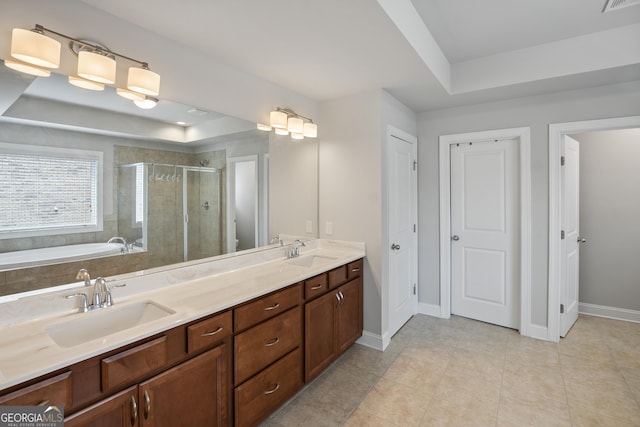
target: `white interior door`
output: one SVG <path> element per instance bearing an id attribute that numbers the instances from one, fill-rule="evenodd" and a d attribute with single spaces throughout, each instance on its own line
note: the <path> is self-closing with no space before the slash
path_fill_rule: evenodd
<path id="1" fill-rule="evenodd" d="M 518 139 L 490 142 L 451 144 L 451 313 L 511 328 L 519 328 L 519 222 Z"/>
<path id="2" fill-rule="evenodd" d="M 416 141 L 411 142 L 390 135 L 388 139 L 388 154 L 387 159 L 389 204 L 388 208 L 389 252 L 389 306 L 390 312 L 389 327 L 391 336 L 397 332 L 407 320 L 417 312 L 417 292 L 416 288 L 417 264 L 417 235 L 415 227 L 417 212 L 417 181 L 414 161 L 415 157 Z"/>
<path id="3" fill-rule="evenodd" d="M 560 336 L 564 338 L 578 318 L 579 298 L 579 246 L 580 240 L 579 223 L 579 143 L 574 139 L 565 135 L 562 144 L 562 156 L 564 163 L 561 169 L 561 192 L 562 208 L 561 229 L 565 236 L 561 241 L 561 252 L 562 256 L 561 267 L 560 300 Z"/>

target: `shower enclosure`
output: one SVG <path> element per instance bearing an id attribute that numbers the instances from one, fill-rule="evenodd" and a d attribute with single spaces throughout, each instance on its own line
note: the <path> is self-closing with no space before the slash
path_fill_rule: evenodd
<path id="1" fill-rule="evenodd" d="M 221 171 L 213 168 L 163 164 L 136 163 L 118 166 L 118 231 L 128 242 L 141 247 L 148 252 L 150 268 L 163 265 L 209 257 L 223 253 L 223 201 Z"/>

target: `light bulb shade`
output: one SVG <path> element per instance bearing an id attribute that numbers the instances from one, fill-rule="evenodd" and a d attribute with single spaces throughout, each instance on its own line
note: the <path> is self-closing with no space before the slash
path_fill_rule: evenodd
<path id="1" fill-rule="evenodd" d="M 305 137 L 316 138 L 317 136 L 317 125 L 313 123 L 309 122 L 305 122 L 303 128 L 303 134 Z"/>
<path id="2" fill-rule="evenodd" d="M 304 135 L 300 133 L 291 133 L 291 138 L 296 140 L 300 140 L 304 139 Z"/>
<path id="3" fill-rule="evenodd" d="M 49 77 L 51 73 L 49 69 L 43 68 L 38 67 L 33 65 L 13 60 L 5 59 L 4 62 L 5 66 L 11 69 L 28 74 L 40 77 Z"/>
<path id="4" fill-rule="evenodd" d="M 303 128 L 304 122 L 301 118 L 295 117 L 289 117 L 288 120 L 288 124 L 287 128 L 289 132 L 293 133 L 302 134 L 303 132 Z"/>
<path id="5" fill-rule="evenodd" d="M 115 83 L 116 69 L 116 61 L 110 57 L 97 53 L 89 51 L 80 51 L 78 54 L 78 67 L 77 72 L 78 76 L 90 80 L 100 83 L 109 84 Z"/>
<path id="6" fill-rule="evenodd" d="M 270 126 L 276 129 L 286 129 L 287 127 L 287 114 L 283 112 L 279 111 L 271 111 L 270 114 Z"/>
<path id="7" fill-rule="evenodd" d="M 289 133 L 286 129 L 276 128 L 274 130 L 277 135 L 288 135 Z"/>
<path id="8" fill-rule="evenodd" d="M 154 108 L 157 104 L 158 103 L 158 99 L 150 97 L 145 97 L 145 99 L 143 100 L 135 100 L 133 101 L 135 105 L 142 109 L 150 109 Z"/>
<path id="9" fill-rule="evenodd" d="M 60 56 L 61 44 L 56 40 L 42 34 L 36 32 L 17 28 L 12 29 L 11 50 L 11 56 L 19 60 L 36 66 L 50 68 L 58 68 L 60 63 Z"/>
<path id="10" fill-rule="evenodd" d="M 134 101 L 139 100 L 137 101 L 142 101 L 145 99 L 145 95 L 137 92 L 122 88 L 116 88 L 116 94 L 126 99 Z"/>
<path id="11" fill-rule="evenodd" d="M 160 76 L 156 73 L 144 68 L 134 67 L 130 67 L 128 72 L 127 87 L 130 90 L 151 96 L 156 96 L 159 94 L 160 80 Z"/>
<path id="12" fill-rule="evenodd" d="M 100 91 L 104 90 L 104 84 L 88 80 L 73 76 L 69 76 L 68 79 L 69 83 L 77 87 L 90 90 L 96 91 Z"/>
<path id="13" fill-rule="evenodd" d="M 258 130 L 267 131 L 271 131 L 272 129 L 272 127 L 268 125 L 261 123 L 257 123 L 257 128 Z"/>

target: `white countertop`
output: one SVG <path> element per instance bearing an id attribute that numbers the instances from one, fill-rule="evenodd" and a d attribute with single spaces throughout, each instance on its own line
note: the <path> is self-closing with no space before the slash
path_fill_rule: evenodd
<path id="1" fill-rule="evenodd" d="M 307 267 L 291 264 L 284 256 L 284 248 L 276 247 L 234 256 L 227 256 L 207 262 L 198 261 L 182 264 L 181 268 L 164 268 L 109 278 L 108 286 L 126 283 L 126 287 L 112 289 L 114 305 L 95 312 L 79 313 L 77 299 L 66 299 L 65 296 L 79 292 L 87 292 L 91 298 L 92 288 L 85 288 L 81 283 L 58 288 L 53 291 L 0 303 L 0 390 L 131 343 L 174 327 L 229 308 L 365 256 L 365 243 L 345 242 L 320 239 L 306 242 L 307 246 L 300 249 L 300 258 L 313 255 L 326 257 L 318 267 Z M 61 348 L 46 332 L 48 327 L 83 316 L 89 316 L 141 301 L 152 301 L 175 312 L 171 315 L 71 347 Z"/>

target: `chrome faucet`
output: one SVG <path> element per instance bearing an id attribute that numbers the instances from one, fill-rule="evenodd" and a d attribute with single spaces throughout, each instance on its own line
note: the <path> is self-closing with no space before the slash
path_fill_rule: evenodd
<path id="1" fill-rule="evenodd" d="M 91 286 L 91 278 L 89 272 L 85 269 L 84 268 L 79 270 L 76 276 L 76 280 L 83 280 L 85 284 L 85 286 Z"/>
<path id="2" fill-rule="evenodd" d="M 95 308 L 104 306 L 103 299 L 101 295 L 104 294 L 104 299 L 105 301 L 108 292 L 105 279 L 103 277 L 99 277 L 94 280 L 93 301 L 93 305 Z"/>
<path id="3" fill-rule="evenodd" d="M 123 246 L 121 250 L 122 254 L 131 252 L 130 251 L 130 247 L 127 243 L 125 239 L 122 237 L 117 236 L 110 238 L 107 243 L 108 244 L 113 243 L 119 241 L 121 242 Z"/>
<path id="4" fill-rule="evenodd" d="M 111 290 L 112 288 L 108 287 L 106 280 L 102 277 L 97 277 L 94 282 L 94 288 L 92 302 L 91 304 L 87 303 L 89 299 L 86 293 L 77 293 L 65 296 L 68 299 L 78 297 L 82 298 L 80 309 L 80 312 L 86 312 L 93 311 L 113 305 Z M 123 287 L 127 285 L 126 283 L 113 286 L 115 287 Z"/>
<path id="5" fill-rule="evenodd" d="M 288 260 L 289 259 L 294 258 L 299 256 L 299 249 L 300 247 L 304 247 L 306 246 L 304 242 L 299 239 L 295 239 L 289 247 L 286 252 L 286 256 Z"/>

